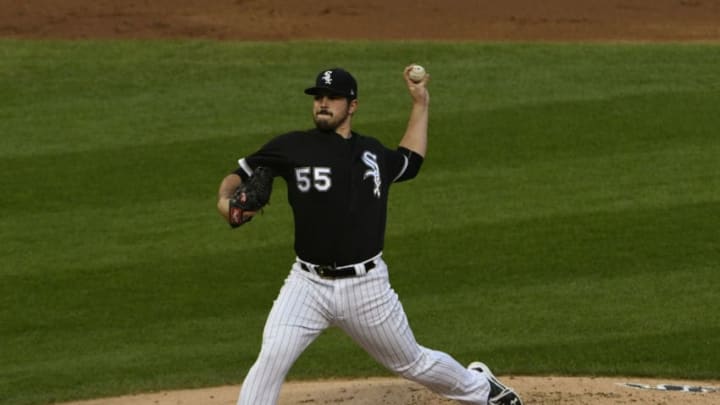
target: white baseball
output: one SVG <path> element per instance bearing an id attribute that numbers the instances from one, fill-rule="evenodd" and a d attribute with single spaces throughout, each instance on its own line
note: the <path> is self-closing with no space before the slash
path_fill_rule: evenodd
<path id="1" fill-rule="evenodd" d="M 409 78 L 414 82 L 419 82 L 423 80 L 426 74 L 425 70 L 422 66 L 418 65 L 413 65 L 408 74 Z"/>

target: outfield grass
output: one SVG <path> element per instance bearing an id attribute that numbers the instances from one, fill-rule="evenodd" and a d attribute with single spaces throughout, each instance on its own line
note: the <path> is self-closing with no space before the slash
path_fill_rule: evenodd
<path id="1" fill-rule="evenodd" d="M 409 99 L 400 76 L 403 66 L 414 61 L 425 65 L 432 76 L 431 144 L 421 176 L 393 188 L 385 253 L 394 283 L 421 344 L 449 352 L 463 362 L 483 358 L 500 373 L 611 375 L 720 378 L 720 294 L 720 151 L 718 107 L 720 103 L 720 46 L 630 44 L 576 45 L 320 42 L 277 43 L 151 42 L 46 42 L 0 41 L 0 372 L 0 404 L 32 404 L 176 387 L 239 384 L 257 353 L 264 319 L 293 259 L 291 216 L 280 179 L 266 214 L 240 230 L 231 231 L 214 211 L 216 187 L 238 158 L 258 148 L 274 134 L 310 126 L 310 102 L 302 92 L 320 68 L 343 65 L 358 77 L 361 103 L 354 128 L 395 145 L 407 121 Z M 386 373 L 338 331 L 329 331 L 298 360 L 290 379 Z"/>

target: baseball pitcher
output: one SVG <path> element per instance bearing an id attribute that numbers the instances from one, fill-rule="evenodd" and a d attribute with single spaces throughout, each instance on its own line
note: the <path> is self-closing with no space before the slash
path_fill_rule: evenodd
<path id="1" fill-rule="evenodd" d="M 269 199 L 274 177 L 282 177 L 287 185 L 288 200 L 294 213 L 296 258 L 266 321 L 259 356 L 247 375 L 238 400 L 238 405 L 274 405 L 289 370 L 301 353 L 328 327 L 339 327 L 373 358 L 394 373 L 423 385 L 436 393 L 464 404 L 523 405 L 515 391 L 499 382 L 483 363 L 477 362 L 465 367 L 447 354 L 423 347 L 416 341 L 403 308 L 389 281 L 387 265 L 382 257 L 389 189 L 393 184 L 410 180 L 418 174 L 426 154 L 429 110 L 428 74 L 411 65 L 405 68 L 403 76 L 413 103 L 406 130 L 396 149 L 386 148 L 377 139 L 352 131 L 351 122 L 359 107 L 357 82 L 351 74 L 340 68 L 323 70 L 317 75 L 314 85 L 304 91 L 312 97 L 313 129 L 289 132 L 273 138 L 258 150 L 239 159 L 237 169 L 223 179 L 218 192 L 218 210 L 233 228 L 249 222 Z"/>

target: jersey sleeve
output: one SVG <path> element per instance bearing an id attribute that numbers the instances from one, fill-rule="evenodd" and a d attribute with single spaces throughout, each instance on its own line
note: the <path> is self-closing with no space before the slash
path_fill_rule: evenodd
<path id="1" fill-rule="evenodd" d="M 251 176 L 256 168 L 260 166 L 270 167 L 274 173 L 281 174 L 286 170 L 289 164 L 287 151 L 288 147 L 287 136 L 281 135 L 271 140 L 254 153 L 238 159 L 238 168 L 233 172 L 241 177 L 244 181 Z"/>
<path id="2" fill-rule="evenodd" d="M 417 175 L 424 160 L 422 156 L 409 149 L 402 147 L 398 147 L 397 150 L 390 150 L 388 154 L 388 164 L 392 178 L 392 182 L 400 182 L 414 178 Z"/>

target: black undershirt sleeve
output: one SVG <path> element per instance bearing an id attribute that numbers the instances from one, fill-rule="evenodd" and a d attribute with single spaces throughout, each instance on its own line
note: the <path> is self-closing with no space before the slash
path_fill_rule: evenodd
<path id="1" fill-rule="evenodd" d="M 403 166 L 401 168 L 397 176 L 394 180 L 394 182 L 400 182 L 414 178 L 417 175 L 424 160 L 422 156 L 411 150 L 403 147 L 398 147 L 397 150 L 404 158 Z"/>

